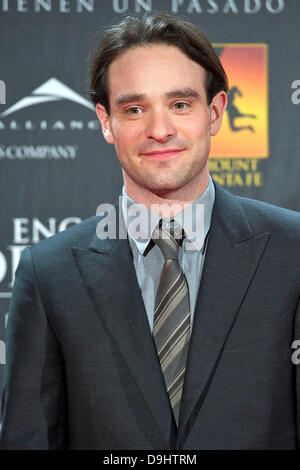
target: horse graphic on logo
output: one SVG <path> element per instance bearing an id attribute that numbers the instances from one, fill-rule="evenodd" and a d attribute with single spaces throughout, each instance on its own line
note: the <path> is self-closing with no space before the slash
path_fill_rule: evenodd
<path id="1" fill-rule="evenodd" d="M 242 113 L 237 107 L 234 102 L 237 96 L 242 97 L 243 95 L 241 91 L 237 86 L 233 86 L 228 93 L 228 99 L 227 110 L 229 119 L 229 123 L 230 127 L 233 132 L 238 132 L 244 130 L 248 130 L 255 133 L 255 129 L 252 125 L 238 126 L 234 123 L 237 118 L 248 118 L 255 119 L 258 117 L 253 114 Z"/>

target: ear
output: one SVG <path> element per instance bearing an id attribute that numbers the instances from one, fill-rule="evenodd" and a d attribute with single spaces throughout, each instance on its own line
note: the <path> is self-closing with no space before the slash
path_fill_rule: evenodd
<path id="1" fill-rule="evenodd" d="M 210 105 L 211 113 L 211 125 L 210 134 L 211 136 L 215 136 L 219 131 L 221 127 L 223 115 L 226 108 L 227 102 L 227 96 L 226 92 L 222 90 L 214 96 Z"/>
<path id="2" fill-rule="evenodd" d="M 110 117 L 106 111 L 105 107 L 102 105 L 98 103 L 96 106 L 96 110 L 97 116 L 101 124 L 102 130 L 103 135 L 108 144 L 114 144 L 114 140 L 111 128 Z"/>

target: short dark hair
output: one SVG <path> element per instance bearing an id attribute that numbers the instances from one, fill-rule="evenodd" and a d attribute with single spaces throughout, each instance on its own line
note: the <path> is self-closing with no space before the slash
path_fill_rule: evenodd
<path id="1" fill-rule="evenodd" d="M 105 107 L 106 111 L 110 113 L 108 84 L 107 83 L 107 76 L 109 65 L 119 56 L 130 48 L 152 44 L 163 44 L 176 46 L 191 59 L 203 67 L 206 71 L 206 85 L 207 103 L 210 104 L 213 97 L 221 90 L 228 92 L 228 82 L 226 74 L 218 57 L 204 33 L 198 27 L 183 19 L 163 12 L 145 13 L 142 17 L 134 16 L 127 16 L 118 23 L 106 29 L 92 56 L 91 67 L 90 94 L 91 101 L 95 104 L 100 103 Z"/>

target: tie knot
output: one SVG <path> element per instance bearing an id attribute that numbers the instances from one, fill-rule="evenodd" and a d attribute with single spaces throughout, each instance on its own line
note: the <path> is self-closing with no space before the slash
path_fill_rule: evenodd
<path id="1" fill-rule="evenodd" d="M 168 220 L 161 219 L 158 226 L 155 229 L 153 233 L 153 242 L 160 248 L 163 255 L 165 259 L 174 259 L 178 260 L 178 251 L 184 237 L 184 233 L 182 228 L 174 219 Z"/>

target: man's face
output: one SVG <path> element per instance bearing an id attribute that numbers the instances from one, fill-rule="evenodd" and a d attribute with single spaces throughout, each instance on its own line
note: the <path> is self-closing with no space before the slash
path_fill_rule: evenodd
<path id="1" fill-rule="evenodd" d="M 145 47 L 138 47 L 130 49 L 113 61 L 108 70 L 108 83 L 110 107 L 111 112 L 108 116 L 104 107 L 97 104 L 97 113 L 102 125 L 103 132 L 107 142 L 114 144 L 122 167 L 125 185 L 131 188 L 131 193 L 147 190 L 158 195 L 183 195 L 200 182 L 204 171 L 208 174 L 207 163 L 210 147 L 210 136 L 217 133 L 221 125 L 222 116 L 226 103 L 226 93 L 220 92 L 208 107 L 205 86 L 205 70 L 199 65 L 191 60 L 177 47 L 165 45 L 152 45 Z"/>

